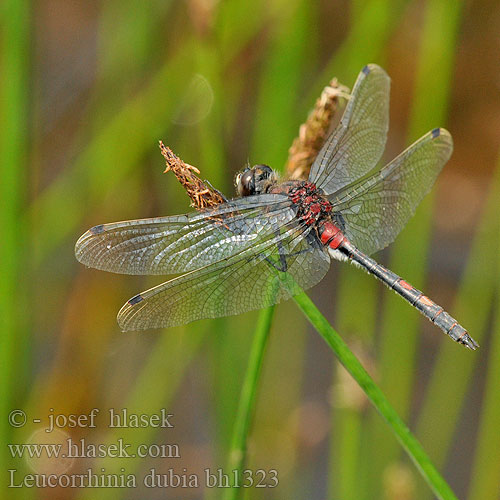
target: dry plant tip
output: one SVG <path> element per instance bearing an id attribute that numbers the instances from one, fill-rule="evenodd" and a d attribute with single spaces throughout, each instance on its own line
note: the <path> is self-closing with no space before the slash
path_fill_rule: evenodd
<path id="1" fill-rule="evenodd" d="M 324 143 L 330 130 L 333 118 L 339 106 L 340 99 L 349 99 L 349 89 L 341 84 L 335 78 L 330 81 L 329 85 L 324 88 L 320 97 L 316 100 L 315 107 L 309 115 L 305 123 L 300 126 L 298 136 L 294 141 L 289 150 L 289 156 L 286 167 L 289 178 L 294 179 L 307 179 L 311 166 Z"/>
<path id="2" fill-rule="evenodd" d="M 200 174 L 200 171 L 195 167 L 184 162 L 173 153 L 171 149 L 164 145 L 162 141 L 159 141 L 160 151 L 166 162 L 166 166 L 164 173 L 172 171 L 180 183 L 186 191 L 191 200 L 191 205 L 197 209 L 202 209 L 215 206 L 226 201 L 226 199 L 219 191 L 212 187 L 206 182 L 201 180 L 196 174 Z"/>

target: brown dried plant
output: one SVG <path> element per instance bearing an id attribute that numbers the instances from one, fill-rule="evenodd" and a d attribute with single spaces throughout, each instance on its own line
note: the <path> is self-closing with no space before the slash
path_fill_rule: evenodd
<path id="1" fill-rule="evenodd" d="M 191 205 L 197 209 L 202 209 L 215 206 L 228 200 L 218 191 L 207 182 L 200 179 L 196 174 L 200 174 L 200 171 L 195 167 L 184 162 L 172 152 L 172 150 L 164 145 L 162 141 L 159 142 L 161 152 L 166 161 L 166 168 L 164 173 L 172 171 L 186 191 L 191 200 Z"/>
<path id="2" fill-rule="evenodd" d="M 348 95 L 349 90 L 338 83 L 335 78 L 330 81 L 329 85 L 325 87 L 320 96 L 317 100 L 314 108 L 309 115 L 305 123 L 300 126 L 299 131 L 299 135 L 293 142 L 289 150 L 289 157 L 286 166 L 287 176 L 291 179 L 307 180 L 311 166 L 315 159 L 329 133 L 335 113 L 338 110 L 341 99 L 345 99 Z"/>

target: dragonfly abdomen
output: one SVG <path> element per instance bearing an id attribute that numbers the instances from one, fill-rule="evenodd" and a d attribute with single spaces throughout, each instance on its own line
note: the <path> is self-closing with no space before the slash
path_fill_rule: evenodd
<path id="1" fill-rule="evenodd" d="M 349 258 L 351 261 L 356 263 L 369 273 L 375 276 L 406 300 L 455 341 L 464 345 L 470 349 L 474 350 L 479 346 L 469 335 L 467 331 L 449 314 L 440 306 L 430 299 L 420 291 L 404 280 L 399 276 L 375 261 L 356 248 L 339 230 L 330 240 L 329 247 L 335 252 L 339 252 Z M 332 246 L 331 242 L 335 240 L 341 241 L 336 247 Z"/>

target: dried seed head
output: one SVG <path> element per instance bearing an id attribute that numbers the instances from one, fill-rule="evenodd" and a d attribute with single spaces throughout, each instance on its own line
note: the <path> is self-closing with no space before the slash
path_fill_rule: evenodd
<path id="1" fill-rule="evenodd" d="M 161 140 L 159 143 L 161 152 L 166 161 L 166 168 L 164 173 L 172 171 L 186 191 L 191 200 L 191 205 L 197 209 L 202 209 L 215 206 L 228 200 L 217 190 L 210 185 L 207 181 L 203 181 L 196 175 L 201 172 L 195 167 L 185 163 L 173 153 L 171 149 L 166 147 Z"/>
<path id="2" fill-rule="evenodd" d="M 334 78 L 324 89 L 321 95 L 317 100 L 314 108 L 304 124 L 302 124 L 299 130 L 299 135 L 294 141 L 289 150 L 289 157 L 286 165 L 286 169 L 289 179 L 307 180 L 311 166 L 315 159 L 329 133 L 334 115 L 339 108 L 340 100 L 348 98 L 348 89 L 338 83 Z"/>

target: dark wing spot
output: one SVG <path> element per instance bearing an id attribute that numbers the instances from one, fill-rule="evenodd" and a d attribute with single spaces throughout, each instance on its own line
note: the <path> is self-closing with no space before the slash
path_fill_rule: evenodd
<path id="1" fill-rule="evenodd" d="M 134 305 L 142 301 L 143 299 L 143 297 L 139 294 L 129 300 L 128 303 L 130 305 Z"/>
<path id="2" fill-rule="evenodd" d="M 371 71 L 369 66 L 367 65 L 365 65 L 362 70 L 362 72 L 366 75 L 368 75 L 370 72 Z"/>
<path id="3" fill-rule="evenodd" d="M 440 128 L 436 128 L 432 130 L 432 138 L 437 138 L 440 134 L 440 130 L 441 130 Z"/>
<path id="4" fill-rule="evenodd" d="M 99 234 L 103 232 L 104 230 L 104 226 L 103 224 L 92 227 L 89 231 L 90 233 L 96 235 L 94 234 Z"/>

